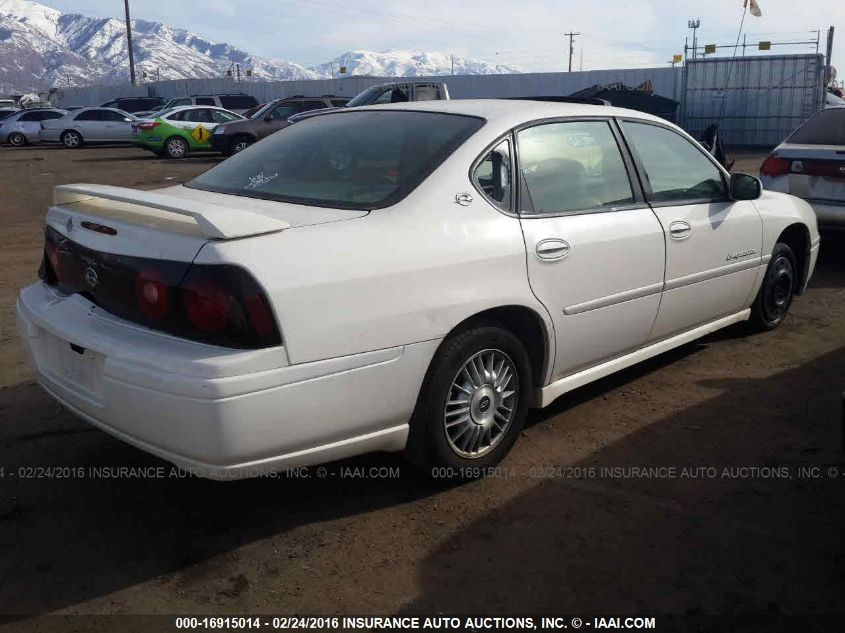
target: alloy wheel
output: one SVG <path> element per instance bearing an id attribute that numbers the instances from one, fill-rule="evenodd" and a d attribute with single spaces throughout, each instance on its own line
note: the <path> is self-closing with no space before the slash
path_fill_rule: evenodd
<path id="1" fill-rule="evenodd" d="M 474 354 L 459 370 L 452 382 L 445 403 L 443 421 L 449 446 L 460 457 L 470 459 L 482 457 L 494 449 L 504 438 L 515 416 L 519 394 L 519 378 L 514 364 L 509 356 L 500 350 L 489 349 Z"/>

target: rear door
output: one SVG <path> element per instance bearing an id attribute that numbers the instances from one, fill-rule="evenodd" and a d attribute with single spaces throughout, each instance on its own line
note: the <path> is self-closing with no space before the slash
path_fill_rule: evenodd
<path id="1" fill-rule="evenodd" d="M 125 142 L 130 140 L 132 135 L 132 121 L 124 113 L 113 110 L 105 110 L 102 112 L 103 118 L 103 124 L 105 140 L 116 142 Z"/>
<path id="2" fill-rule="evenodd" d="M 517 130 L 518 173 L 521 177 L 520 218 L 526 245 L 529 280 L 533 292 L 546 307 L 553 319 L 557 343 L 553 381 L 644 345 L 658 313 L 664 273 L 664 239 L 661 225 L 646 203 L 634 178 L 630 159 L 622 150 L 616 124 L 606 119 L 551 121 Z"/>
<path id="3" fill-rule="evenodd" d="M 19 117 L 16 127 L 18 131 L 22 132 L 30 141 L 33 137 L 37 138 L 41 122 L 45 116 L 43 111 L 26 112 Z"/>
<path id="4" fill-rule="evenodd" d="M 665 285 L 659 314 L 650 338 L 659 340 L 739 311 L 745 307 L 762 262 L 762 223 L 756 207 L 749 201 L 734 202 L 729 198 L 727 176 L 700 146 L 670 127 L 654 122 L 639 120 L 624 120 L 621 127 L 637 164 L 645 194 L 665 232 L 666 256 Z"/>

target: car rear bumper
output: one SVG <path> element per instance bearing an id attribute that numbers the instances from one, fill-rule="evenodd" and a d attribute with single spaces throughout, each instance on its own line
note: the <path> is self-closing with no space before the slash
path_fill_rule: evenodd
<path id="1" fill-rule="evenodd" d="M 45 143 L 60 143 L 60 138 L 61 130 L 43 129 L 39 133 L 39 138 L 40 142 Z"/>
<path id="2" fill-rule="evenodd" d="M 439 340 L 297 365 L 289 365 L 284 348 L 233 350 L 182 340 L 116 319 L 78 295 L 64 296 L 40 282 L 22 290 L 17 303 L 18 328 L 40 384 L 53 397 L 81 417 L 118 438 L 201 476 L 220 479 L 249 477 L 379 450 L 396 451 L 405 447 L 409 419 L 425 372 Z"/>
<path id="3" fill-rule="evenodd" d="M 807 200 L 813 209 L 817 217 L 819 228 L 845 229 L 845 202 L 840 202 L 812 200 Z"/>

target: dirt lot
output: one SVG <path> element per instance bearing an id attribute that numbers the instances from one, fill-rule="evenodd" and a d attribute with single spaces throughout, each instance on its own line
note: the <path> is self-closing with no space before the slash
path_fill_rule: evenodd
<path id="1" fill-rule="evenodd" d="M 329 466 L 327 478 L 259 480 L 225 483 L 170 477 L 155 480 L 95 478 L 52 480 L 27 476 L 29 466 L 165 466 L 162 462 L 99 432 L 61 409 L 31 381 L 16 337 L 13 308 L 18 290 L 35 279 L 41 248 L 41 227 L 53 184 L 87 182 L 154 188 L 186 179 L 215 163 L 210 157 L 168 162 L 131 149 L 0 149 L 0 470 L 0 613 L 17 616 L 6 628 L 22 630 L 45 624 L 42 614 L 223 613 L 565 613 L 574 614 L 843 613 L 845 474 L 840 432 L 840 396 L 845 387 L 845 240 L 824 236 L 821 261 L 808 294 L 798 300 L 787 323 L 774 333 L 747 337 L 736 327 L 575 392 L 534 415 L 506 465 L 513 476 L 448 487 L 419 478 L 396 456 L 373 456 Z M 350 477 L 344 468 L 398 468 L 397 477 Z M 600 467 L 666 467 L 647 478 Z M 819 467 L 818 477 L 800 476 L 799 467 Z M 681 468 L 716 468 L 683 478 Z M 761 159 L 751 155 L 741 164 L 752 170 Z M 106 625 L 100 622 L 74 628 L 88 631 Z"/>

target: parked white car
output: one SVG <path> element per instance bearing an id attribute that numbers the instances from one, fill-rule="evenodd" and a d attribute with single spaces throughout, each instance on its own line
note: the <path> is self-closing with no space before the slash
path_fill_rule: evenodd
<path id="1" fill-rule="evenodd" d="M 44 143 L 60 143 L 69 149 L 78 149 L 86 143 L 130 143 L 132 136 L 132 124 L 138 121 L 133 115 L 120 110 L 109 108 L 84 108 L 69 113 L 59 119 L 43 121 L 39 134 L 40 141 Z"/>
<path id="2" fill-rule="evenodd" d="M 610 107 L 516 101 L 462 100 L 379 106 L 326 113 L 270 136 L 184 185 L 151 192 L 89 184 L 58 186 L 48 216 L 41 280 L 21 291 L 17 305 L 18 325 L 42 386 L 67 408 L 115 436 L 198 474 L 219 478 L 242 477 L 375 451 L 406 451 L 413 461 L 459 477 L 478 475 L 504 457 L 519 435 L 528 407 L 543 407 L 572 389 L 734 323 L 746 321 L 763 330 L 778 326 L 813 272 L 820 244 L 815 217 L 807 202 L 761 189 L 756 177 L 727 173 L 687 134 L 655 116 Z"/>
<path id="3" fill-rule="evenodd" d="M 764 162 L 761 168 L 761 178 L 766 189 L 788 193 L 808 201 L 816 213 L 819 225 L 823 228 L 845 229 L 845 106 L 827 108 L 818 112 L 780 144 Z"/>

